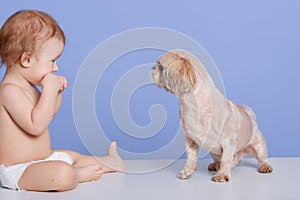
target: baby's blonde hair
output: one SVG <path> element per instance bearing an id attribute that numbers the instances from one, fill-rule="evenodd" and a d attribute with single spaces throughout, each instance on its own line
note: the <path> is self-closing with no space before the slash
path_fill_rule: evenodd
<path id="1" fill-rule="evenodd" d="M 61 40 L 65 44 L 66 39 L 64 33 L 57 23 L 55 19 L 48 14 L 42 11 L 32 10 L 21 10 L 9 17 L 3 25 L 0 31 L 0 66 L 5 65 L 9 67 L 15 64 L 19 61 L 21 57 L 24 52 L 29 52 L 33 54 L 37 50 L 38 46 L 50 38 L 55 37 Z"/>

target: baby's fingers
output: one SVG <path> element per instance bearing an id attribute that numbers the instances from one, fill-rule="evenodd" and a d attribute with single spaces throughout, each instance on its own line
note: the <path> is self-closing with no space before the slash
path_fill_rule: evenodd
<path id="1" fill-rule="evenodd" d="M 63 85 L 65 89 L 66 88 L 68 84 L 67 81 L 67 79 L 66 78 L 62 76 L 63 81 Z"/>
<path id="2" fill-rule="evenodd" d="M 60 90 L 63 91 L 67 86 L 67 79 L 65 77 L 61 76 L 59 76 L 59 78 L 62 84 L 62 86 Z"/>

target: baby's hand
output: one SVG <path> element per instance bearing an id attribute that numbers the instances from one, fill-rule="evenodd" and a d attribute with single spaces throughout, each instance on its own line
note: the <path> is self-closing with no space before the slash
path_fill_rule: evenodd
<path id="1" fill-rule="evenodd" d="M 63 91 L 67 86 L 67 79 L 63 76 L 59 76 L 58 74 L 58 76 L 62 83 L 62 88 L 61 86 L 60 91 Z"/>
<path id="2" fill-rule="evenodd" d="M 64 89 L 64 85 L 66 85 L 61 77 L 52 73 L 47 73 L 41 81 L 41 85 L 44 91 L 45 90 L 52 90 L 56 92 L 60 91 L 63 87 Z"/>

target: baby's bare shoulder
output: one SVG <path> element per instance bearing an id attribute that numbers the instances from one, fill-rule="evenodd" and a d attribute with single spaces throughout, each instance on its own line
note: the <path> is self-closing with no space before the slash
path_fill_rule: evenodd
<path id="1" fill-rule="evenodd" d="M 8 95 L 13 93 L 17 93 L 19 92 L 24 93 L 23 88 L 22 88 L 16 84 L 10 83 L 4 83 L 0 85 L 0 95 Z"/>
<path id="2" fill-rule="evenodd" d="M 15 84 L 11 83 L 0 84 L 0 103 L 2 104 L 8 101 L 11 101 L 12 99 L 16 99 L 20 97 L 25 95 L 24 90 L 19 86 Z"/>

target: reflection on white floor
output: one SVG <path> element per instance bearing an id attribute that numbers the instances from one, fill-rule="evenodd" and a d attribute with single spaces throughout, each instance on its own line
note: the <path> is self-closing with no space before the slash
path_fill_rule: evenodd
<path id="1" fill-rule="evenodd" d="M 177 175 L 184 165 L 185 160 L 179 160 L 170 165 L 155 171 L 148 173 L 125 173 L 105 174 L 99 181 L 79 184 L 77 188 L 71 191 L 59 193 L 51 192 L 44 192 L 14 191 L 0 188 L 0 200 L 44 200 L 69 199 L 74 200 L 85 199 L 83 200 L 103 199 L 107 200 L 114 199 L 131 199 L 129 200 L 140 199 L 144 200 L 151 199 L 183 199 L 187 200 L 200 199 L 241 200 L 239 199 L 248 200 L 252 199 L 259 200 L 277 200 L 288 199 L 286 200 L 300 199 L 299 185 L 300 175 L 299 169 L 300 167 L 300 158 L 271 158 L 270 162 L 275 171 L 271 174 L 261 174 L 257 172 L 257 165 L 256 160 L 248 158 L 232 170 L 232 181 L 228 183 L 215 183 L 210 180 L 214 173 L 208 172 L 207 167 L 211 160 L 205 159 L 198 161 L 198 169 L 190 179 L 184 180 L 177 179 Z M 149 161 L 139 160 L 128 160 L 124 162 L 129 169 L 146 169 L 150 166 L 162 166 L 170 162 L 165 160 L 153 160 Z"/>

